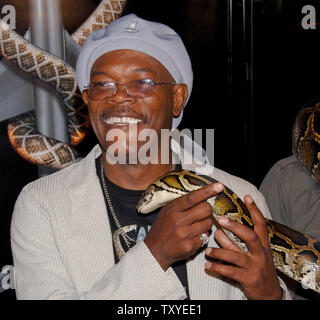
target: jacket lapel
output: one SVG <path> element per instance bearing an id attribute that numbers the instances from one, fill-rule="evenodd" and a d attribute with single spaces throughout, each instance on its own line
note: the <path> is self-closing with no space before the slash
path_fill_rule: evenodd
<path id="1" fill-rule="evenodd" d="M 107 270 L 113 267 L 114 261 L 112 239 L 109 221 L 104 199 L 98 178 L 96 174 L 95 159 L 101 154 L 100 150 L 96 146 L 87 157 L 79 163 L 82 168 L 79 171 L 79 167 L 75 168 L 74 174 L 70 174 L 72 181 L 69 180 L 66 186 L 66 196 L 70 204 L 70 210 L 68 215 L 64 217 L 67 221 L 60 225 L 66 226 L 65 233 L 65 241 L 62 245 L 62 249 L 65 254 L 65 258 L 69 263 L 70 270 L 73 274 L 74 282 L 80 292 L 89 290 L 93 284 L 103 276 Z"/>

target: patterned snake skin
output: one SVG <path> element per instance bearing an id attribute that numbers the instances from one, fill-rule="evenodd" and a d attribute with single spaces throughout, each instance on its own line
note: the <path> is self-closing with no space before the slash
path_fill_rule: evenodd
<path id="1" fill-rule="evenodd" d="M 275 266 L 278 270 L 293 279 L 300 282 L 307 287 L 319 293 L 320 293 L 320 241 L 313 239 L 307 235 L 296 231 L 276 222 L 266 219 L 266 223 L 268 231 L 271 250 Z M 187 170 L 170 172 L 159 178 L 148 187 L 142 196 L 137 206 L 137 210 L 141 213 L 146 214 L 164 205 L 168 202 L 211 183 L 218 182 L 212 178 L 208 177 L 199 176 Z M 253 229 L 253 222 L 249 213 L 245 205 L 237 195 L 230 188 L 225 187 L 224 191 L 213 197 L 207 200 L 213 208 L 213 215 L 216 219 L 220 216 L 226 216 Z M 245 251 L 247 251 L 245 243 L 232 233 L 225 229 L 226 233 L 232 241 Z"/>
<path id="2" fill-rule="evenodd" d="M 292 149 L 294 156 L 298 159 L 300 163 L 305 169 L 312 177 L 320 187 L 320 104 L 319 99 L 310 102 L 305 105 L 299 112 L 296 118 L 293 129 L 292 138 Z"/>
<path id="3" fill-rule="evenodd" d="M 10 119 L 8 127 L 8 134 L 10 142 L 19 155 L 32 163 L 58 168 L 63 168 L 68 166 L 78 159 L 79 155 L 76 150 L 72 147 L 82 141 L 86 135 L 89 125 L 87 113 L 87 109 L 82 100 L 81 95 L 77 87 L 75 72 L 72 67 L 64 61 L 53 55 L 33 45 L 11 29 L 0 18 L 0 45 L 1 55 L 18 68 L 28 74 L 45 82 L 56 90 L 63 100 L 67 110 L 68 124 L 68 131 L 70 138 L 70 145 L 65 144 L 52 138 L 41 135 L 36 128 L 36 120 L 33 113 L 24 114 L 20 116 Z M 79 44 L 83 45 L 86 39 L 92 31 L 107 27 L 109 23 L 118 18 L 121 14 L 126 4 L 126 0 L 103 0 L 92 14 L 85 22 L 71 37 Z"/>

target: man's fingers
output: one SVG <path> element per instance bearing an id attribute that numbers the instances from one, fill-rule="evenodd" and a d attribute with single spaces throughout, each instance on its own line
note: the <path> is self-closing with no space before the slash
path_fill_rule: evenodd
<path id="1" fill-rule="evenodd" d="M 213 224 L 213 219 L 208 218 L 199 222 L 196 222 L 191 225 L 186 229 L 188 234 L 189 234 L 190 238 L 194 237 L 199 236 L 202 234 L 210 231 Z"/>
<path id="2" fill-rule="evenodd" d="M 247 255 L 242 251 L 242 252 L 226 249 L 218 248 L 207 248 L 205 252 L 207 256 L 208 257 L 217 259 L 222 261 L 227 262 L 236 266 L 248 269 L 248 266 L 250 266 L 250 260 L 249 260 Z"/>
<path id="3" fill-rule="evenodd" d="M 244 280 L 247 276 L 247 270 L 236 266 L 227 265 L 219 263 L 208 261 L 205 265 L 205 269 L 208 271 L 219 273 L 221 275 L 241 283 L 243 283 L 243 278 Z"/>
<path id="4" fill-rule="evenodd" d="M 217 229 L 214 234 L 215 239 L 219 244 L 222 247 L 226 249 L 234 250 L 239 252 L 243 252 L 244 251 L 231 241 L 229 238 L 224 232 L 222 229 Z"/>
<path id="5" fill-rule="evenodd" d="M 187 226 L 186 231 L 190 238 L 197 237 L 204 233 L 208 232 L 212 227 L 214 223 L 214 218 L 212 214 L 213 210 L 211 206 L 208 202 L 201 202 L 201 203 L 188 210 L 181 213 L 182 218 L 180 222 Z"/>
<path id="6" fill-rule="evenodd" d="M 258 208 L 250 195 L 246 195 L 244 199 L 244 201 L 248 209 L 254 224 L 254 230 L 259 237 L 261 242 L 264 247 L 268 249 L 270 248 L 269 237 L 265 219 L 264 217 Z"/>
<path id="7" fill-rule="evenodd" d="M 212 214 L 213 212 L 212 206 L 209 203 L 205 201 L 200 203 L 196 205 L 190 209 L 185 211 L 182 213 L 184 221 L 187 224 L 191 224 L 195 222 L 210 218 L 211 218 L 213 222 L 214 219 Z"/>
<path id="8" fill-rule="evenodd" d="M 261 242 L 256 232 L 248 227 L 244 225 L 233 220 L 223 216 L 218 218 L 218 223 L 224 228 L 230 231 L 239 238 L 243 240 L 248 248 L 248 250 L 254 253 L 260 252 L 262 247 L 261 246 Z"/>
<path id="9" fill-rule="evenodd" d="M 188 210 L 189 209 L 201 202 L 221 192 L 224 188 L 222 184 L 220 183 L 215 183 L 203 187 L 200 189 L 191 192 L 171 202 L 171 205 L 175 208 L 176 208 L 180 211 Z"/>
<path id="10" fill-rule="evenodd" d="M 207 244 L 208 241 L 204 241 L 203 239 L 200 238 L 205 234 L 207 237 L 208 240 L 210 236 L 211 235 L 207 232 L 202 232 L 202 233 L 194 237 L 193 240 L 195 245 L 198 249 L 202 247 Z"/>

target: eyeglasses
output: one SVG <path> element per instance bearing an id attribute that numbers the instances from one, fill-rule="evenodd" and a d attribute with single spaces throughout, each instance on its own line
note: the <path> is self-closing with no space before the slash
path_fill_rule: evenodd
<path id="1" fill-rule="evenodd" d="M 164 82 L 155 82 L 150 79 L 138 79 L 140 80 L 135 80 L 127 84 L 121 83 L 106 82 L 102 81 L 92 83 L 84 88 L 88 91 L 88 95 L 90 99 L 97 100 L 103 100 L 109 98 L 117 94 L 119 84 L 125 87 L 127 95 L 138 98 L 150 97 L 153 93 L 155 86 L 167 84 L 172 85 L 176 83 Z"/>

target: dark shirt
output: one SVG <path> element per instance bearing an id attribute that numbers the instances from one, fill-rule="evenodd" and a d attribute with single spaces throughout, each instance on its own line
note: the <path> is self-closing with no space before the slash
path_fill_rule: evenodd
<path id="1" fill-rule="evenodd" d="M 139 190 L 133 190 L 125 189 L 116 185 L 105 176 L 105 180 L 111 203 L 119 224 L 117 225 L 109 207 L 104 190 L 101 177 L 101 156 L 96 161 L 96 165 L 97 173 L 104 196 L 106 204 L 110 224 L 113 237 L 113 245 L 115 261 L 117 264 L 119 260 L 120 251 L 127 252 L 129 249 L 123 238 L 120 234 L 118 226 L 126 233 L 127 242 L 130 248 L 134 246 L 139 241 L 143 241 L 161 209 L 160 208 L 146 215 L 138 213 L 136 209 L 136 206 L 139 200 L 142 195 L 143 191 Z M 172 267 L 186 291 L 189 298 L 187 275 L 185 259 L 172 265 Z"/>

